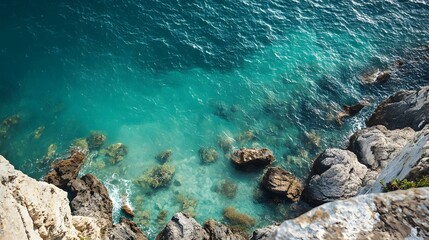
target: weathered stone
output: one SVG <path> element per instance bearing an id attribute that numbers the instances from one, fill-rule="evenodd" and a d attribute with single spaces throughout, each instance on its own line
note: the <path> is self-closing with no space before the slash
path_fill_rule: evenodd
<path id="1" fill-rule="evenodd" d="M 72 211 L 73 215 L 88 216 L 88 217 L 101 218 L 106 219 L 110 221 L 112 220 L 112 213 L 113 205 L 106 188 L 102 184 L 95 176 L 90 174 L 86 174 L 81 178 L 70 181 L 69 186 L 72 197 L 70 204 Z"/>
<path id="2" fill-rule="evenodd" d="M 126 204 L 123 204 L 121 208 L 122 212 L 126 214 L 126 215 L 130 217 L 134 217 L 135 213 L 134 212 L 129 205 L 125 203 Z"/>
<path id="3" fill-rule="evenodd" d="M 344 118 L 351 116 L 353 116 L 360 112 L 364 107 L 369 105 L 369 102 L 367 101 L 363 101 L 351 106 L 347 105 L 343 106 L 343 111 L 337 114 L 336 118 L 336 122 L 340 125 L 341 125 Z"/>
<path id="4" fill-rule="evenodd" d="M 390 160 L 394 158 L 399 151 L 408 143 L 411 141 L 415 134 L 415 132 L 410 128 L 406 128 L 398 130 L 389 130 L 385 127 L 380 125 L 360 130 L 355 133 L 350 137 L 350 141 L 348 149 L 356 154 L 358 158 L 358 160 L 372 170 L 379 170 L 384 168 Z"/>
<path id="5" fill-rule="evenodd" d="M 366 74 L 361 77 L 361 79 L 362 83 L 367 84 L 378 84 L 383 83 L 390 79 L 391 73 L 389 70 L 386 70 L 382 71 L 378 70 L 370 74 Z"/>
<path id="6" fill-rule="evenodd" d="M 402 191 L 398 191 L 386 193 L 362 195 L 346 200 L 337 201 L 325 204 L 314 209 L 294 219 L 283 222 L 269 239 L 381 239 L 428 239 L 429 235 L 429 222 L 427 205 L 429 207 L 429 188 L 419 188 Z"/>
<path id="7" fill-rule="evenodd" d="M 355 196 L 362 185 L 367 172 L 367 168 L 363 164 L 359 163 L 355 154 L 347 150 L 331 148 L 326 150 L 316 158 L 313 164 L 312 175 L 308 184 L 304 192 L 305 199 L 310 203 L 319 204 L 336 200 L 349 198 Z"/>
<path id="8" fill-rule="evenodd" d="M 102 147 L 105 142 L 107 138 L 103 133 L 95 131 L 92 131 L 87 139 L 88 145 L 90 150 L 98 150 Z"/>
<path id="9" fill-rule="evenodd" d="M 253 232 L 253 236 L 252 236 L 251 240 L 263 240 L 270 239 L 274 232 L 274 231 L 279 227 L 275 225 L 271 225 L 263 228 L 257 229 Z"/>
<path id="10" fill-rule="evenodd" d="M 276 167 L 271 167 L 266 171 L 262 180 L 262 184 L 265 188 L 274 193 L 278 194 L 287 198 L 293 201 L 298 201 L 300 197 L 303 190 L 303 187 L 299 179 L 297 178 L 291 173 L 283 169 Z"/>
<path id="11" fill-rule="evenodd" d="M 109 160 L 112 164 L 116 164 L 124 159 L 128 152 L 128 148 L 122 143 L 115 143 L 102 150 L 102 152 Z"/>
<path id="12" fill-rule="evenodd" d="M 119 224 L 115 224 L 108 234 L 108 239 L 121 240 L 146 240 L 148 239 L 134 222 L 126 218 L 121 218 Z"/>
<path id="13" fill-rule="evenodd" d="M 416 91 L 402 91 L 398 92 L 380 104 L 370 118 L 367 123 L 368 126 L 383 125 L 388 129 L 399 129 L 401 128 L 410 127 L 415 130 L 421 130 L 429 121 L 429 87 L 423 87 Z"/>
<path id="14" fill-rule="evenodd" d="M 192 218 L 183 213 L 176 213 L 172 218 L 169 223 L 167 223 L 166 227 L 160 232 L 156 238 L 158 240 L 176 240 L 183 239 L 196 240 L 209 239 L 209 235 L 201 226 L 201 225 Z"/>
<path id="15" fill-rule="evenodd" d="M 410 143 L 404 146 L 379 174 L 373 185 L 370 186 L 360 193 L 378 193 L 383 191 L 382 182 L 388 183 L 396 179 L 402 180 L 403 179 L 408 178 L 412 179 L 422 175 L 429 170 L 425 166 L 426 158 L 429 154 L 429 124 L 426 127 L 417 133 Z"/>
<path id="16" fill-rule="evenodd" d="M 236 164 L 239 166 L 258 165 L 266 165 L 270 164 L 275 161 L 275 158 L 273 154 L 269 149 L 265 148 L 258 148 L 260 149 L 252 148 L 249 149 L 245 148 L 241 148 L 241 149 L 234 151 L 231 155 L 231 160 Z"/>
<path id="17" fill-rule="evenodd" d="M 71 153 L 70 157 L 64 160 L 61 160 L 53 164 L 51 172 L 46 175 L 44 179 L 45 181 L 54 185 L 62 189 L 67 189 L 67 184 L 72 180 L 76 178 L 80 170 L 85 158 L 85 153 L 75 148 Z"/>
<path id="18" fill-rule="evenodd" d="M 226 226 L 217 222 L 213 220 L 208 220 L 204 225 L 204 230 L 208 233 L 209 237 L 210 240 L 247 240 L 248 238 L 247 234 L 244 232 L 235 232 Z"/>

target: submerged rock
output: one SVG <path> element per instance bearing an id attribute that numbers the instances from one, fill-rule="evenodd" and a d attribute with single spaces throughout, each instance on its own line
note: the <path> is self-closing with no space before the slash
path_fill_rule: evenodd
<path id="1" fill-rule="evenodd" d="M 349 198 L 357 195 L 359 189 L 364 183 L 364 179 L 368 170 L 363 164 L 359 163 L 355 154 L 347 150 L 332 148 L 326 150 L 316 158 L 313 164 L 312 175 L 309 182 L 304 191 L 304 196 L 307 201 L 316 204 L 320 204 L 336 200 Z"/>
<path id="2" fill-rule="evenodd" d="M 288 220 L 282 223 L 276 230 L 270 239 L 429 239 L 429 220 L 427 210 L 427 206 L 429 206 L 429 188 L 417 188 L 408 190 L 391 192 L 387 193 L 362 195 L 346 200 L 331 202 L 318 207 L 294 219 Z"/>
<path id="3" fill-rule="evenodd" d="M 155 157 L 159 162 L 164 163 L 170 160 L 171 157 L 173 153 L 172 154 L 172 150 L 168 149 L 166 150 L 165 150 L 156 155 Z"/>
<path id="4" fill-rule="evenodd" d="M 236 164 L 239 166 L 260 165 L 266 165 L 270 164 L 275 161 L 275 158 L 271 150 L 270 150 L 266 148 L 258 148 L 260 149 L 252 148 L 249 149 L 245 148 L 241 148 L 241 149 L 234 151 L 231 156 L 231 160 Z"/>
<path id="5" fill-rule="evenodd" d="M 361 79 L 362 83 L 367 84 L 377 84 L 384 83 L 391 78 L 391 74 L 390 70 L 386 70 L 382 71 L 378 70 L 370 74 L 366 74 L 362 76 L 361 75 Z"/>
<path id="6" fill-rule="evenodd" d="M 160 232 L 156 238 L 158 240 L 179 240 L 183 239 L 192 240 L 196 240 L 209 239 L 209 235 L 196 220 L 189 216 L 183 213 L 176 213 L 172 218 L 165 228 Z"/>
<path id="7" fill-rule="evenodd" d="M 128 148 L 122 143 L 116 143 L 111 145 L 102 151 L 102 152 L 109 160 L 112 164 L 116 164 L 124 159 L 128 152 Z"/>
<path id="8" fill-rule="evenodd" d="M 84 152 L 88 153 L 89 151 L 89 146 L 86 138 L 78 138 L 74 140 L 73 140 L 71 145 L 70 148 L 71 149 L 77 148 L 82 150 Z"/>
<path id="9" fill-rule="evenodd" d="M 33 133 L 33 138 L 36 140 L 38 140 L 41 136 L 43 133 L 45 129 L 45 126 L 39 126 Z"/>
<path id="10" fill-rule="evenodd" d="M 211 163 L 215 162 L 218 158 L 218 154 L 216 150 L 213 148 L 201 148 L 199 151 L 200 156 L 201 160 L 205 163 Z"/>
<path id="11" fill-rule="evenodd" d="M 351 106 L 347 105 L 343 106 L 343 111 L 337 114 L 336 119 L 337 124 L 341 125 L 343 121 L 344 118 L 351 116 L 353 116 L 360 112 L 364 107 L 369 105 L 369 102 L 365 100 L 366 101 L 362 101 L 356 104 Z"/>
<path id="12" fill-rule="evenodd" d="M 238 212 L 235 208 L 231 207 L 227 207 L 226 209 L 225 207 L 223 214 L 225 218 L 226 219 L 227 219 L 229 223 L 233 226 L 245 227 L 245 228 L 253 226 L 256 224 L 256 220 L 246 214 Z"/>
<path id="13" fill-rule="evenodd" d="M 4 119 L 0 125 L 0 138 L 6 138 L 11 128 L 19 123 L 21 116 L 18 114 L 14 114 L 16 115 L 13 115 Z"/>
<path id="14" fill-rule="evenodd" d="M 107 138 L 103 133 L 96 131 L 92 131 L 87 139 L 88 145 L 90 150 L 98 150 L 102 147 L 105 142 Z"/>
<path id="15" fill-rule="evenodd" d="M 178 194 L 176 197 L 176 202 L 178 202 L 181 206 L 181 212 L 185 214 L 190 217 L 195 217 L 196 215 L 195 210 L 197 206 L 197 200 L 190 197 L 186 196 L 182 194 Z"/>
<path id="16" fill-rule="evenodd" d="M 262 180 L 262 185 L 268 190 L 279 195 L 287 198 L 292 201 L 298 201 L 302 193 L 303 189 L 302 182 L 291 173 L 283 169 L 276 167 L 271 167 L 266 171 Z"/>
<path id="17" fill-rule="evenodd" d="M 140 178 L 136 180 L 136 183 L 145 189 L 154 189 L 167 186 L 171 181 L 174 175 L 175 170 L 173 166 L 168 164 L 162 164 L 164 165 L 157 166 L 150 169 L 145 172 Z"/>
<path id="18" fill-rule="evenodd" d="M 231 137 L 224 133 L 225 134 L 219 135 L 217 141 L 217 145 L 222 149 L 224 153 L 229 153 L 233 148 L 233 144 L 235 140 Z"/>
<path id="19" fill-rule="evenodd" d="M 90 217 L 106 219 L 111 223 L 112 217 L 113 204 L 109 196 L 108 191 L 104 186 L 93 174 L 87 174 L 79 179 L 75 179 L 69 182 L 68 186 L 70 190 L 72 197 L 70 204 L 73 216 L 74 215 L 86 216 Z"/>
<path id="20" fill-rule="evenodd" d="M 266 227 L 257 229 L 253 232 L 253 236 L 252 236 L 251 240 L 263 240 L 270 239 L 270 238 L 278 227 L 279 226 L 273 225 L 271 225 Z"/>
<path id="21" fill-rule="evenodd" d="M 233 181 L 226 179 L 222 179 L 224 180 L 221 180 L 219 185 L 218 186 L 218 191 L 228 198 L 232 199 L 236 196 L 237 190 L 237 183 L 236 185 Z"/>
<path id="22" fill-rule="evenodd" d="M 423 87 L 416 91 L 399 91 L 380 104 L 367 122 L 367 126 L 384 125 L 388 129 L 398 129 L 408 127 L 410 127 L 415 130 L 421 130 L 425 125 L 429 123 L 429 87 Z"/>
<path id="23" fill-rule="evenodd" d="M 80 170 L 86 156 L 84 152 L 77 150 L 73 150 L 69 158 L 57 162 L 52 165 L 52 170 L 44 177 L 44 181 L 52 184 L 62 189 L 67 189 L 67 184 L 72 180 L 76 178 Z"/>

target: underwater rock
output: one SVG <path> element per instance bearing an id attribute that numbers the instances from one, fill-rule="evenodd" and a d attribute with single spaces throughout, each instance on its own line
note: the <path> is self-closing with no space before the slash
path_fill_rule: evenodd
<path id="1" fill-rule="evenodd" d="M 347 150 L 343 150 L 334 148 L 330 148 L 321 153 L 314 161 L 312 171 L 312 175 L 309 182 L 304 191 L 303 195 L 308 202 L 315 204 L 320 204 L 336 200 L 349 198 L 357 195 L 359 189 L 364 183 L 364 179 L 368 170 L 363 164 L 359 163 L 355 154 Z"/>
<path id="2" fill-rule="evenodd" d="M 256 224 L 256 220 L 246 214 L 238 212 L 235 208 L 231 207 L 226 207 L 228 208 L 224 208 L 223 216 L 224 214 L 224 216 L 232 226 L 237 226 L 246 228 L 249 227 L 253 226 Z"/>
<path id="3" fill-rule="evenodd" d="M 234 105 L 233 104 L 230 108 L 226 103 L 222 102 L 217 102 L 219 103 L 215 103 L 214 108 L 214 115 L 215 115 L 223 119 L 228 121 L 232 119 L 234 114 L 238 111 L 238 106 Z"/>
<path id="4" fill-rule="evenodd" d="M 52 184 L 62 189 L 67 189 L 67 184 L 72 180 L 76 178 L 80 170 L 86 156 L 84 152 L 75 149 L 71 154 L 69 158 L 55 162 L 52 166 L 52 170 L 44 177 L 44 181 Z"/>
<path id="5" fill-rule="evenodd" d="M 126 215 L 130 217 L 134 217 L 135 215 L 134 211 L 131 208 L 127 203 L 124 203 L 121 208 L 122 212 L 126 214 Z"/>
<path id="6" fill-rule="evenodd" d="M 234 151 L 231 156 L 231 160 L 236 164 L 239 166 L 258 165 L 268 165 L 275 161 L 275 158 L 271 150 L 270 150 L 266 148 L 257 148 L 259 149 L 253 148 L 248 149 L 246 148 L 241 148 L 241 149 Z"/>
<path id="7" fill-rule="evenodd" d="M 12 127 L 18 124 L 21 117 L 19 114 L 17 114 L 10 116 L 3 120 L 0 126 L 0 138 L 6 138 L 9 132 Z"/>
<path id="8" fill-rule="evenodd" d="M 208 233 L 209 237 L 210 240 L 245 240 L 249 239 L 248 235 L 243 231 L 239 231 L 230 228 L 213 220 L 208 220 L 204 225 L 204 230 Z"/>
<path id="9" fill-rule="evenodd" d="M 262 185 L 267 189 L 272 192 L 285 197 L 294 202 L 298 201 L 301 195 L 303 190 L 303 186 L 299 179 L 297 178 L 291 173 L 283 169 L 276 167 L 270 167 L 265 173 L 262 180 Z"/>
<path id="10" fill-rule="evenodd" d="M 116 143 L 111 145 L 105 149 L 102 150 L 102 154 L 103 154 L 108 157 L 109 161 L 113 164 L 116 164 L 124 159 L 128 152 L 128 148 L 122 143 Z"/>
<path id="11" fill-rule="evenodd" d="M 70 204 L 71 209 L 73 215 L 86 216 L 90 217 L 107 219 L 110 223 L 112 220 L 112 216 L 113 204 L 110 198 L 107 190 L 104 186 L 93 174 L 87 174 L 79 179 L 72 180 L 68 183 L 69 191 L 72 197 Z"/>
<path id="12" fill-rule="evenodd" d="M 304 133 L 305 139 L 306 140 L 305 144 L 308 148 L 312 149 L 319 148 L 321 143 L 321 138 L 319 134 L 314 130 L 310 130 L 312 131 L 306 132 Z"/>
<path id="13" fill-rule="evenodd" d="M 97 131 L 91 131 L 89 138 L 88 136 L 87 139 L 88 145 L 90 150 L 98 150 L 102 147 L 105 142 L 107 137 L 102 133 Z"/>
<path id="14" fill-rule="evenodd" d="M 78 138 L 74 140 L 73 140 L 71 145 L 70 148 L 71 149 L 77 148 L 82 150 L 83 151 L 87 153 L 89 152 L 89 146 L 86 138 Z"/>
<path id="15" fill-rule="evenodd" d="M 218 158 L 218 154 L 216 150 L 213 148 L 206 148 L 204 147 L 199 149 L 199 152 L 201 160 L 205 163 L 211 163 L 215 162 Z"/>
<path id="16" fill-rule="evenodd" d="M 221 134 L 223 135 L 218 136 L 217 143 L 218 146 L 222 149 L 224 153 L 228 153 L 232 151 L 233 147 L 234 139 L 226 134 Z"/>
<path id="17" fill-rule="evenodd" d="M 379 84 L 384 83 L 391 78 L 391 74 L 390 70 L 386 70 L 382 71 L 378 70 L 374 72 L 369 74 L 365 74 L 361 76 L 361 80 L 363 84 Z"/>
<path id="18" fill-rule="evenodd" d="M 247 130 L 249 131 L 246 131 L 238 136 L 238 141 L 241 142 L 246 142 L 251 141 L 255 139 L 255 133 L 251 130 Z"/>
<path id="19" fill-rule="evenodd" d="M 388 129 L 399 129 L 409 127 L 417 131 L 422 129 L 425 125 L 429 123 L 429 87 L 423 87 L 415 91 L 399 91 L 380 104 L 367 122 L 367 126 L 384 125 Z"/>
<path id="20" fill-rule="evenodd" d="M 336 119 L 337 124 L 340 125 L 342 124 L 344 118 L 355 115 L 363 109 L 364 107 L 369 105 L 370 103 L 367 101 L 365 100 L 351 106 L 347 105 L 344 105 L 343 107 L 343 111 L 337 114 Z"/>
<path id="21" fill-rule="evenodd" d="M 33 133 L 33 138 L 36 140 L 40 139 L 40 138 L 43 133 L 45 129 L 45 126 L 39 126 Z"/>
<path id="22" fill-rule="evenodd" d="M 163 210 L 162 209 L 159 213 L 159 215 L 157 217 L 157 224 L 159 225 L 164 224 L 165 221 L 167 216 L 167 211 Z"/>
<path id="23" fill-rule="evenodd" d="M 46 164 L 53 160 L 57 149 L 57 145 L 55 144 L 50 144 L 48 147 L 47 152 L 43 157 L 42 159 L 37 161 L 38 164 Z"/>
<path id="24" fill-rule="evenodd" d="M 237 192 L 237 183 L 236 185 L 233 181 L 226 179 L 222 179 L 224 180 L 221 180 L 219 185 L 218 187 L 218 191 L 228 198 L 232 199 L 236 196 Z"/>
<path id="25" fill-rule="evenodd" d="M 176 213 L 162 231 L 157 235 L 156 240 L 180 240 L 184 239 L 189 240 L 196 240 L 209 239 L 209 235 L 195 219 L 183 213 Z"/>
<path id="26" fill-rule="evenodd" d="M 165 150 L 156 155 L 155 157 L 159 162 L 164 163 L 170 160 L 170 159 L 172 155 L 172 150 L 168 149 L 166 150 Z"/>
<path id="27" fill-rule="evenodd" d="M 197 200 L 194 199 L 186 196 L 182 194 L 180 194 L 176 196 L 176 202 L 180 203 L 181 205 L 181 212 L 187 214 L 187 216 L 194 217 L 196 216 L 195 210 L 197 206 Z"/>
<path id="28" fill-rule="evenodd" d="M 156 166 L 146 171 L 141 177 L 136 180 L 136 183 L 142 187 L 143 188 L 148 190 L 150 189 L 154 189 L 167 186 L 171 181 L 174 175 L 175 170 L 173 166 L 168 164 L 164 164 L 162 165 Z"/>
<path id="29" fill-rule="evenodd" d="M 108 239 L 121 240 L 146 240 L 148 239 L 134 222 L 126 218 L 122 217 L 120 220 L 119 224 L 115 224 L 108 234 Z"/>

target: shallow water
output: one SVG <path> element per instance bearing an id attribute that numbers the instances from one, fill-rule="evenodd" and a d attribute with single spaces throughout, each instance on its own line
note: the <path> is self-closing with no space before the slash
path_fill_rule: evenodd
<path id="1" fill-rule="evenodd" d="M 181 210 L 183 198 L 196 199 L 196 205 L 190 201 L 199 222 L 212 218 L 223 222 L 223 208 L 230 206 L 257 219 L 258 227 L 290 217 L 305 209 L 304 205 L 253 198 L 262 170 L 246 172 L 235 169 L 216 144 L 219 136 L 232 138 L 234 147 L 269 147 L 277 157 L 275 165 L 285 167 L 303 180 L 308 176 L 311 159 L 324 148 L 331 146 L 343 146 L 353 130 L 361 128 L 377 102 L 399 89 L 413 89 L 428 82 L 429 5 L 427 1 L 299 1 L 239 1 L 227 2 L 205 1 L 106 1 L 97 2 L 83 1 L 18 1 L 0 4 L 0 95 L 2 100 L 0 115 L 2 119 L 15 114 L 20 114 L 20 122 L 10 128 L 6 137 L 0 140 L 0 152 L 18 168 L 33 177 L 40 178 L 48 172 L 50 162 L 65 155 L 68 147 L 74 139 L 88 136 L 91 130 L 99 130 L 108 136 L 106 146 L 118 142 L 124 143 L 129 149 L 126 158 L 115 166 L 106 161 L 103 169 L 97 157 L 89 158 L 81 174 L 92 172 L 105 183 L 115 204 L 114 219 L 119 220 L 122 195 L 143 216 L 136 219 L 151 238 L 174 213 Z M 171 163 L 176 169 L 171 185 L 148 194 L 133 182 L 145 171 L 160 164 L 154 157 L 166 148 L 173 151 Z M 342 105 L 355 103 L 365 98 L 373 102 L 355 117 L 346 120 L 341 127 L 333 119 Z M 386 84 L 375 86 L 362 85 L 359 79 L 363 73 L 390 68 L 393 76 Z M 215 190 L 225 178 L 238 184 L 235 199 L 229 199 Z M 215 147 L 220 158 L 213 164 L 203 164 L 198 154 L 200 147 Z M 43 160 L 51 143 L 58 146 L 52 159 Z M 313 144 L 305 134 L 312 133 L 320 137 L 320 144 Z M 157 216 L 163 209 L 168 213 L 165 221 L 157 222 Z M 34 136 L 34 130 L 43 126 L 44 131 L 37 140 Z M 401 58 L 406 63 L 399 68 L 394 62 Z M 249 131 L 254 135 L 251 139 L 240 137 Z"/>

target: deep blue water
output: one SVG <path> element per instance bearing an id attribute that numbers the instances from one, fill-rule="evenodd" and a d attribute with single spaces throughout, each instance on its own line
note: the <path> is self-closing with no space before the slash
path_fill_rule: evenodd
<path id="1" fill-rule="evenodd" d="M 254 193 L 262 171 L 246 172 L 235 170 L 216 143 L 219 136 L 234 139 L 233 147 L 270 147 L 278 158 L 276 164 L 291 171 L 303 180 L 308 174 L 311 161 L 318 152 L 329 146 L 344 146 L 352 131 L 364 126 L 364 121 L 379 101 L 399 89 L 412 89 L 428 83 L 429 5 L 428 1 L 243 1 L 110 1 L 4 1 L 0 3 L 0 118 L 20 114 L 19 123 L 11 127 L 4 138 L 0 139 L 0 152 L 18 168 L 33 177 L 40 178 L 48 172 L 50 162 L 65 155 L 66 150 L 74 139 L 88 136 L 91 130 L 101 131 L 107 135 L 107 145 L 118 142 L 126 144 L 129 151 L 124 161 L 116 165 L 105 162 L 103 169 L 97 156 L 89 159 L 81 174 L 92 172 L 107 185 L 115 204 L 115 220 L 120 214 L 121 196 L 128 194 L 128 201 L 142 215 L 147 215 L 150 220 L 135 219 L 151 237 L 165 222 L 157 224 L 157 216 L 163 210 L 167 211 L 167 219 L 182 208 L 177 195 L 196 200 L 195 214 L 200 223 L 209 218 L 224 222 L 222 208 L 230 206 L 257 219 L 259 226 L 291 217 L 303 206 L 284 202 L 254 200 Z M 171 163 L 175 168 L 174 183 L 149 195 L 132 182 L 146 170 L 159 164 L 154 156 L 165 149 L 171 149 L 173 153 Z M 355 117 L 346 120 L 341 127 L 333 119 L 342 105 L 355 103 L 365 98 L 373 103 Z M 361 75 L 379 69 L 392 71 L 392 78 L 383 85 L 362 85 L 360 79 Z M 230 200 L 214 189 L 224 178 L 237 183 L 237 196 Z M 215 147 L 221 157 L 213 164 L 202 164 L 198 152 L 201 147 Z M 46 162 L 41 161 L 52 143 L 58 146 L 54 157 Z M 320 136 L 320 143 L 317 147 L 305 136 L 310 133 Z M 255 138 L 241 141 L 239 136 L 250 130 Z M 34 139 L 34 132 L 38 127 L 45 128 L 39 139 Z M 394 62 L 401 58 L 405 64 L 399 67 Z"/>

